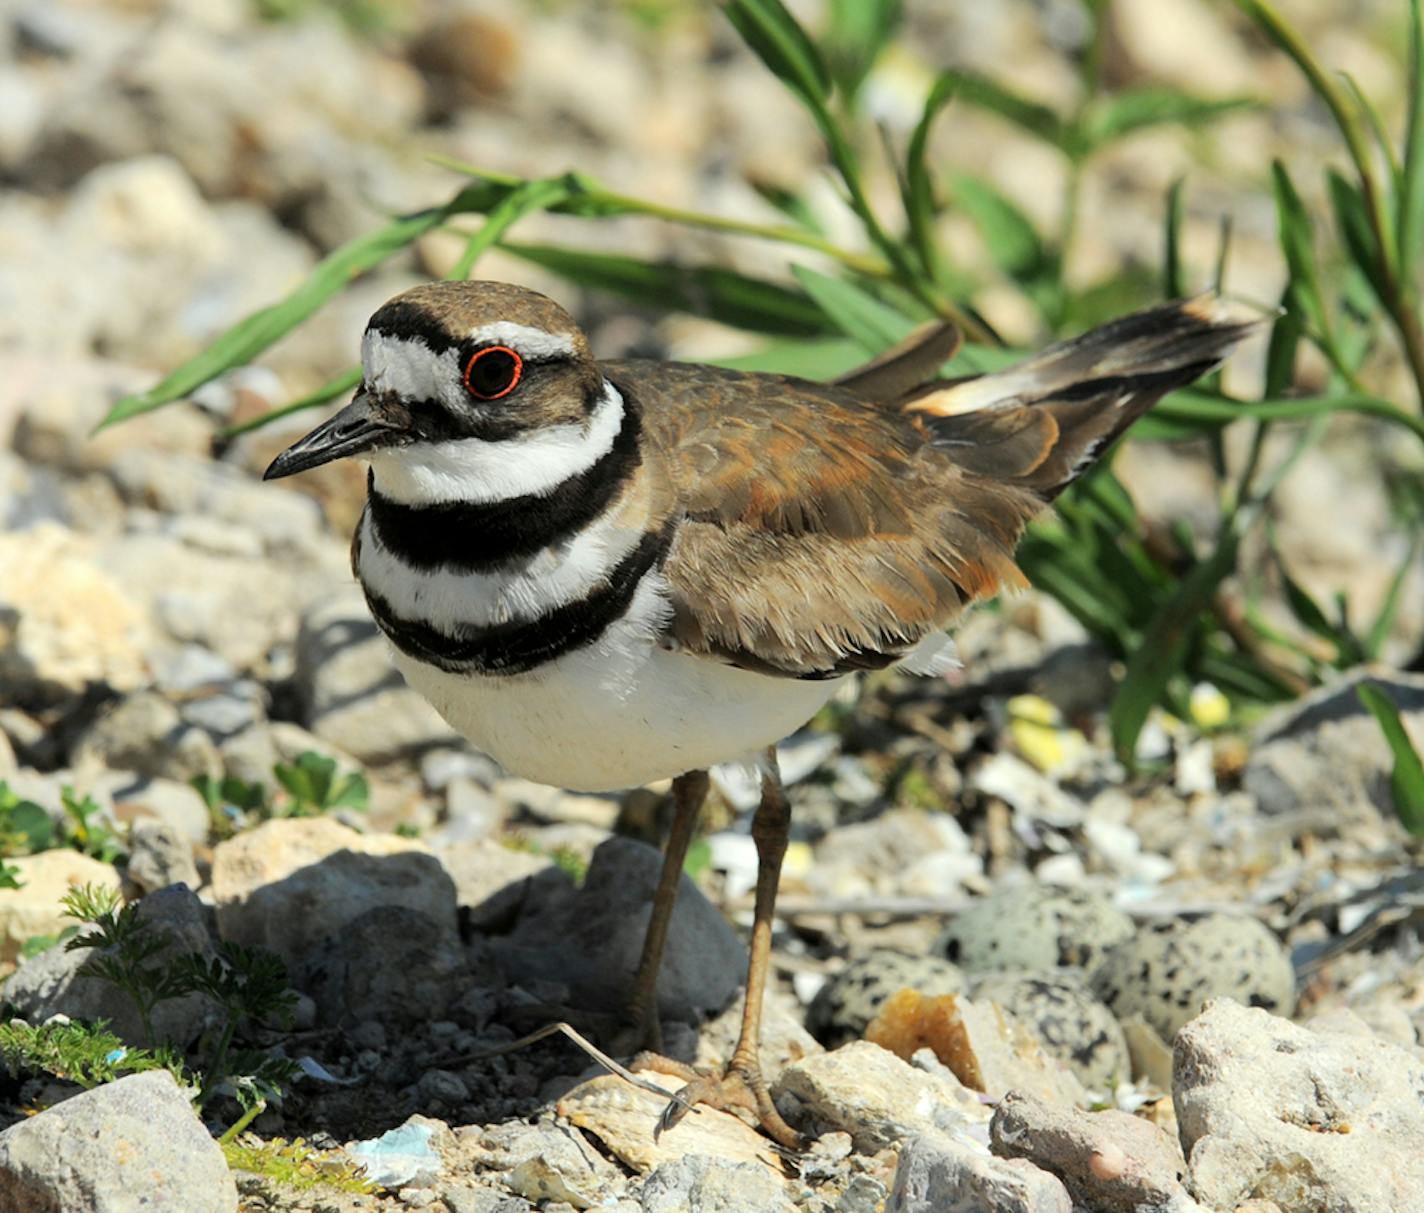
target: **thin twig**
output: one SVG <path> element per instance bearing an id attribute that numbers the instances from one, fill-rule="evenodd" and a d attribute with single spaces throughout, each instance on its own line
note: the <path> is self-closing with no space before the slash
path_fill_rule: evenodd
<path id="1" fill-rule="evenodd" d="M 680 1092 L 669 1090 L 649 1080 L 641 1079 L 583 1037 L 572 1025 L 563 1020 L 543 1026 L 531 1033 L 505 1044 L 470 1053 L 453 1054 L 438 1058 L 430 1064 L 437 1068 L 457 1064 L 461 1065 L 490 1059 L 523 1049 L 555 1034 L 562 1034 L 595 1061 L 613 1074 L 641 1090 L 679 1104 L 689 1111 L 697 1111 L 696 1107 L 682 1098 Z"/>

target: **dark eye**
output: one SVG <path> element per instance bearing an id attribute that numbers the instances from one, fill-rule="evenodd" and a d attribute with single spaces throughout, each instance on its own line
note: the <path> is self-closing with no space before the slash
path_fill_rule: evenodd
<path id="1" fill-rule="evenodd" d="M 465 387 L 476 397 L 486 400 L 501 398 L 512 391 L 519 381 L 522 373 L 523 361 L 519 354 L 506 346 L 490 346 L 473 353 L 465 369 L 464 378 Z"/>

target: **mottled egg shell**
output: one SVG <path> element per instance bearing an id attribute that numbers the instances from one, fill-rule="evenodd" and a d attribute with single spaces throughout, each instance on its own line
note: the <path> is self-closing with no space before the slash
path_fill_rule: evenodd
<path id="1" fill-rule="evenodd" d="M 1067 889 L 1044 885 L 1030 885 L 1001 890 L 958 915 L 941 934 L 935 950 L 970 973 L 995 970 L 1043 971 L 1063 966 L 1080 968 L 1091 977 L 1109 949 L 1134 935 L 1134 923 L 1103 895 L 1083 889 Z"/>
<path id="2" fill-rule="evenodd" d="M 1227 914 L 1209 913 L 1160 920 L 1144 925 L 1133 939 L 1115 948 L 1092 979 L 1093 989 L 1121 1021 L 1137 1013 L 1170 1045 L 1178 1029 L 1200 1011 L 1206 1000 L 1223 995 L 1282 1016 L 1291 1014 L 1295 1001 L 1294 973 L 1284 947 L 1270 930 L 1254 918 Z"/>
<path id="3" fill-rule="evenodd" d="M 808 1010 L 806 1027 L 827 1048 L 834 1048 L 851 1040 L 859 1039 L 884 1002 L 902 988 L 910 988 L 929 996 L 962 993 L 965 987 L 965 976 L 959 968 L 940 957 L 931 955 L 914 956 L 887 950 L 877 950 L 851 961 L 819 990 Z"/>
<path id="4" fill-rule="evenodd" d="M 1044 972 L 1002 972 L 985 974 L 972 984 L 971 996 L 974 1000 L 995 1002 L 1036 1033 L 1048 1054 L 1065 1062 L 1088 1089 L 1101 1092 L 1130 1077 L 1131 1067 L 1124 1033 L 1110 1010 L 1096 997 L 1078 972 L 1065 970 Z"/>

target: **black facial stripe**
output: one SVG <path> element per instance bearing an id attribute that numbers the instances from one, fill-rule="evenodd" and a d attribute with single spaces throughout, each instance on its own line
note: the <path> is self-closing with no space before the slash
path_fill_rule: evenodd
<path id="1" fill-rule="evenodd" d="M 456 502 L 419 506 L 402 504 L 382 495 L 371 477 L 368 493 L 368 510 L 376 539 L 392 554 L 410 566 L 426 571 L 444 568 L 467 572 L 483 572 L 528 556 L 585 528 L 606 509 L 641 463 L 639 412 L 630 398 L 624 397 L 622 422 L 610 450 L 588 468 L 557 485 L 551 492 L 492 502 Z"/>
<path id="2" fill-rule="evenodd" d="M 421 342 L 436 356 L 459 346 L 460 341 L 452 335 L 423 308 L 407 301 L 395 301 L 382 306 L 372 317 L 367 326 L 369 330 L 397 340 Z"/>
<path id="3" fill-rule="evenodd" d="M 513 675 L 527 672 L 596 641 L 607 627 L 626 614 L 643 577 L 661 561 L 669 547 L 666 533 L 646 532 L 636 547 L 609 573 L 606 584 L 578 600 L 562 605 L 536 618 L 482 627 L 466 627 L 451 635 L 425 622 L 398 617 L 384 598 L 367 587 L 365 593 L 370 610 L 382 630 L 401 651 L 412 658 L 455 674 Z"/>

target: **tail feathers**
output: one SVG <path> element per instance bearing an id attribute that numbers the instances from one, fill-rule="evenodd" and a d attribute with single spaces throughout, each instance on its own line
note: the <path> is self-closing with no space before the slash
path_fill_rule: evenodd
<path id="1" fill-rule="evenodd" d="M 930 384 L 902 407 L 923 417 L 932 442 L 966 470 L 999 480 L 1017 481 L 1049 500 L 1085 469 L 1125 429 L 1169 391 L 1190 383 L 1217 366 L 1258 323 L 1210 295 L 1140 311 L 1052 347 L 1005 371 L 945 385 Z"/>

